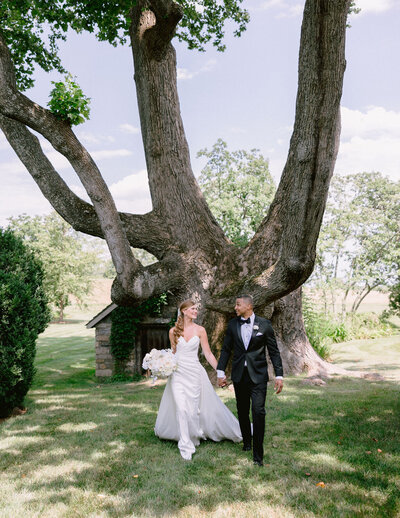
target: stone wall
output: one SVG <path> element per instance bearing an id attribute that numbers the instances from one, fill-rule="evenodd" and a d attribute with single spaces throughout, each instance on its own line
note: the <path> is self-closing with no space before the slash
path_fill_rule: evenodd
<path id="1" fill-rule="evenodd" d="M 110 341 L 111 325 L 111 319 L 105 319 L 96 326 L 95 337 L 96 368 L 95 373 L 96 377 L 102 378 L 111 377 L 114 373 L 115 361 L 111 353 Z"/>

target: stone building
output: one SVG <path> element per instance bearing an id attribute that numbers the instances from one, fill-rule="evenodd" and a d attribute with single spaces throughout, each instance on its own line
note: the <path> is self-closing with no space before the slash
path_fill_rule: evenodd
<path id="1" fill-rule="evenodd" d="M 129 374 L 142 373 L 142 361 L 145 354 L 154 348 L 158 349 L 169 348 L 168 334 L 170 318 L 145 316 L 138 327 L 136 335 L 134 339 L 135 344 L 129 359 L 124 370 Z M 115 360 L 111 354 L 110 338 L 112 322 L 111 321 L 111 314 L 118 305 L 111 303 L 86 324 L 87 329 L 95 328 L 96 377 L 105 379 L 115 374 Z"/>

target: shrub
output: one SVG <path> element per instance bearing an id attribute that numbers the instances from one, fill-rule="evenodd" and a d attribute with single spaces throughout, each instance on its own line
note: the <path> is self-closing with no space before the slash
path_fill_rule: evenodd
<path id="1" fill-rule="evenodd" d="M 346 315 L 346 323 L 348 331 L 348 339 L 356 340 L 359 339 L 372 339 L 390 335 L 395 332 L 395 328 L 385 317 L 385 312 L 380 317 L 374 313 L 350 313 Z"/>
<path id="2" fill-rule="evenodd" d="M 371 339 L 390 335 L 396 332 L 395 327 L 387 319 L 387 312 L 383 312 L 381 316 L 371 313 L 347 313 L 346 315 L 330 314 L 320 311 L 316 307 L 316 303 L 303 294 L 303 318 L 307 336 L 312 346 L 319 355 L 324 359 L 329 359 L 331 351 L 331 344 L 350 340 L 365 339 Z"/>
<path id="3" fill-rule="evenodd" d="M 332 341 L 332 337 L 335 333 L 335 327 L 327 316 L 323 313 L 316 310 L 313 306 L 312 302 L 303 293 L 302 307 L 303 317 L 306 333 L 311 345 L 318 354 L 325 360 L 329 359 L 331 351 L 329 345 Z"/>
<path id="4" fill-rule="evenodd" d="M 34 372 L 35 345 L 38 334 L 43 331 L 50 319 L 50 314 L 47 304 L 47 298 L 43 289 L 43 270 L 41 264 L 26 247 L 20 238 L 16 237 L 11 231 L 0 229 L 0 417 L 6 417 L 10 415 L 14 407 L 21 407 L 33 380 Z"/>

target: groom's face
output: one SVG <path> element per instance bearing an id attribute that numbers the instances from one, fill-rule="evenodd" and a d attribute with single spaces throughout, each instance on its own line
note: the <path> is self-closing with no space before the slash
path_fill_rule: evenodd
<path id="1" fill-rule="evenodd" d="M 248 314 L 252 315 L 251 314 L 253 311 L 252 305 L 244 299 L 240 298 L 237 298 L 236 301 L 235 308 L 234 308 L 237 315 L 238 316 L 244 316 Z"/>

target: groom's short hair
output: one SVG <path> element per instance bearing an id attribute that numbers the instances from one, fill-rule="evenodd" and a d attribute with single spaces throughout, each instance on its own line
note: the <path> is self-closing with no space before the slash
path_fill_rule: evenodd
<path id="1" fill-rule="evenodd" d="M 247 294 L 242 294 L 238 296 L 237 295 L 237 299 L 242 299 L 246 301 L 247 303 L 253 307 L 254 305 L 252 296 Z"/>

